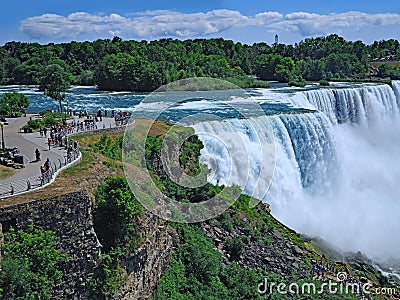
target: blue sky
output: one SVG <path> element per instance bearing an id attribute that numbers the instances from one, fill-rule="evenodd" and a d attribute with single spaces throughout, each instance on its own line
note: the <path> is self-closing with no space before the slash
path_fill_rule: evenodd
<path id="1" fill-rule="evenodd" d="M 283 0 L 279 1 L 253 0 L 240 1 L 236 0 L 200 0 L 196 1 L 184 0 L 147 0 L 143 1 L 123 0 L 35 0 L 13 0 L 3 2 L 0 14 L 0 44 L 14 40 L 45 43 L 54 42 L 93 40 L 99 38 L 112 38 L 115 34 L 125 39 L 149 40 L 167 37 L 184 39 L 206 37 L 221 37 L 248 43 L 264 41 L 272 44 L 276 32 L 282 43 L 294 43 L 308 37 L 319 36 L 336 33 L 350 40 L 361 40 L 367 43 L 377 40 L 393 38 L 400 39 L 400 0 L 372 1 L 350 0 L 333 0 L 329 1 L 315 0 Z"/>

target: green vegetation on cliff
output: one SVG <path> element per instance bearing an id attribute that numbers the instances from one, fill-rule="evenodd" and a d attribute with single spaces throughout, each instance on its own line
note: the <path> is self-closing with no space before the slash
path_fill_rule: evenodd
<path id="1" fill-rule="evenodd" d="M 4 235 L 4 243 L 1 245 L 2 257 L 0 264 L 0 299 L 27 300 L 50 299 L 52 295 L 52 291 L 55 286 L 61 282 L 62 273 L 59 269 L 57 263 L 66 258 L 57 248 L 54 233 L 50 231 L 46 231 L 32 227 L 27 228 L 29 229 L 16 231 L 12 229 Z"/>
<path id="2" fill-rule="evenodd" d="M 97 235 L 103 247 L 101 262 L 97 270 L 96 276 L 92 283 L 93 290 L 95 296 L 106 295 L 111 293 L 117 289 L 118 283 L 122 280 L 121 275 L 120 260 L 130 251 L 136 248 L 139 239 L 136 235 L 135 218 L 142 214 L 142 207 L 136 199 L 129 187 L 125 177 L 108 176 L 105 180 L 95 191 L 96 203 L 93 214 L 94 216 L 94 227 Z"/>
<path id="3" fill-rule="evenodd" d="M 351 272 L 350 266 L 340 262 L 332 262 L 310 243 L 304 241 L 300 235 L 286 227 L 272 217 L 267 206 L 260 204 L 255 207 L 250 206 L 254 199 L 242 194 L 231 207 L 219 216 L 207 221 L 195 224 L 169 223 L 169 232 L 174 232 L 174 245 L 172 257 L 152 296 L 152 300 L 172 299 L 317 299 L 312 295 L 297 293 L 281 294 L 274 288 L 272 293 L 260 294 L 256 288 L 266 280 L 270 283 L 297 284 L 300 288 L 303 283 L 315 285 L 316 290 L 320 291 L 324 282 L 322 278 L 312 277 L 311 266 L 320 261 L 326 266 L 331 265 L 336 271 Z M 130 191 L 126 180 L 121 177 L 109 177 L 96 191 L 96 207 L 94 211 L 94 218 L 96 230 L 105 249 L 93 287 L 99 299 L 109 298 L 118 293 L 118 286 L 124 282 L 125 271 L 123 262 L 126 256 L 143 243 L 138 237 L 133 219 L 147 215 Z M 114 160 L 110 167 L 117 166 L 119 157 L 116 153 L 123 147 L 132 152 L 132 156 L 126 156 L 150 171 L 153 180 L 163 193 L 178 201 L 187 202 L 196 202 L 203 201 L 219 193 L 223 187 L 206 184 L 199 188 L 191 189 L 180 186 L 168 178 L 161 162 L 162 144 L 171 127 L 168 123 L 156 121 L 147 136 L 144 150 L 133 139 L 123 145 L 120 136 L 99 135 L 90 138 L 90 150 Z M 190 175 L 197 175 L 204 166 L 200 166 L 198 158 L 203 145 L 196 136 L 192 136 L 181 145 L 179 162 L 183 170 Z M 318 299 L 357 299 L 356 295 L 331 294 L 326 290 L 323 294 L 318 294 Z M 191 135 L 192 129 L 182 128 L 175 128 L 175 135 Z M 146 120 L 136 120 L 135 126 L 141 127 Z M 367 273 L 356 273 L 360 277 L 368 277 Z M 335 273 L 330 271 L 329 276 L 335 280 Z M 140 156 L 144 156 L 144 161 L 139 160 Z"/>

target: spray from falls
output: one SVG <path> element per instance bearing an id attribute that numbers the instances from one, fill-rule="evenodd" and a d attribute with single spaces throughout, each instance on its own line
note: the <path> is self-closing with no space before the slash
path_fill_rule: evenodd
<path id="1" fill-rule="evenodd" d="M 397 215 L 400 210 L 400 190 L 397 186 L 400 178 L 400 122 L 398 121 L 400 97 L 400 82 L 393 82 L 391 87 L 387 85 L 369 85 L 353 88 L 322 89 L 298 92 L 296 97 L 287 97 L 293 100 L 292 105 L 298 107 L 314 108 L 317 113 L 289 114 L 268 116 L 275 137 L 276 165 L 271 186 L 261 199 L 271 204 L 272 213 L 285 224 L 303 233 L 320 236 L 344 250 L 361 251 L 380 262 L 399 255 L 400 241 L 394 238 L 400 230 L 400 220 Z M 223 152 L 212 140 L 204 135 L 199 135 L 205 146 L 202 153 L 202 157 L 214 158 L 212 183 L 237 184 L 235 177 L 247 176 L 248 180 L 247 184 L 242 186 L 245 193 L 252 194 L 251 188 L 256 180 L 262 181 L 263 177 L 257 176 L 261 161 L 256 146 L 248 143 L 249 152 L 240 159 L 251 161 L 252 175 L 241 174 L 240 167 L 233 171 L 234 176 L 227 178 L 229 167 L 235 169 L 227 153 Z M 213 132 L 219 135 L 226 134 L 221 126 L 210 122 L 204 122 L 194 125 L 196 132 Z M 244 128 L 248 119 L 228 120 L 235 123 L 238 128 Z M 240 151 L 236 151 L 235 156 L 240 157 Z M 248 134 L 242 130 L 243 135 Z"/>

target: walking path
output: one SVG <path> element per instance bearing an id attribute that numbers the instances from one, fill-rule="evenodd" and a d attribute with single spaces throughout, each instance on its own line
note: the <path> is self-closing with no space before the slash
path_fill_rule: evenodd
<path id="1" fill-rule="evenodd" d="M 33 176 L 38 176 L 41 174 L 40 167 L 48 157 L 51 162 L 56 163 L 60 161 L 63 162 L 67 153 L 66 149 L 64 147 L 52 146 L 49 151 L 47 139 L 50 134 L 48 130 L 46 137 L 41 137 L 39 132 L 27 133 L 21 133 L 20 128 L 27 123 L 30 118 L 34 119 L 36 115 L 27 115 L 27 117 L 22 117 L 14 119 L 10 118 L 7 119 L 8 125 L 4 125 L 4 134 L 5 144 L 7 148 L 17 147 L 23 155 L 29 159 L 29 163 L 24 168 L 19 170 L 13 175 L 4 179 L 0 180 L 0 184 L 5 184 L 19 180 L 29 178 Z M 104 117 L 101 122 L 97 122 L 97 129 L 100 130 L 116 127 L 114 118 Z M 35 152 L 37 148 L 41 154 L 41 161 L 36 161 Z M 86 119 L 75 117 L 75 121 L 79 121 L 81 122 Z M 75 132 L 72 134 L 85 133 L 85 131 L 81 131 Z"/>
<path id="2" fill-rule="evenodd" d="M 66 154 L 66 150 L 62 148 L 58 148 L 52 147 L 50 151 L 48 150 L 47 139 L 40 136 L 38 132 L 30 133 L 19 133 L 21 127 L 26 124 L 30 117 L 34 118 L 32 114 L 26 117 L 22 117 L 15 119 L 8 118 L 7 121 L 9 125 L 4 125 L 4 134 L 5 144 L 7 148 L 17 147 L 23 155 L 29 159 L 29 163 L 23 168 L 13 175 L 0 181 L 0 183 L 5 183 L 40 175 L 40 167 L 48 157 L 52 163 L 59 160 L 63 160 L 63 158 Z M 41 153 L 41 161 L 35 161 L 35 150 L 38 149 Z"/>

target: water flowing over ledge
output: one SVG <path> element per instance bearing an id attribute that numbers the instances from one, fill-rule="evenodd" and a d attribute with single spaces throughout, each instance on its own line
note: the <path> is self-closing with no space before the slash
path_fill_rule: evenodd
<path id="1" fill-rule="evenodd" d="M 391 86 L 383 84 L 367 84 L 362 86 L 341 88 L 325 88 L 301 91 L 286 95 L 286 99 L 293 107 L 312 109 L 318 111 L 314 113 L 281 114 L 267 117 L 274 132 L 276 165 L 271 185 L 262 183 L 265 177 L 261 176 L 263 164 L 268 164 L 262 157 L 257 146 L 252 143 L 254 132 L 245 129 L 252 127 L 251 122 L 260 124 L 261 120 L 231 119 L 221 121 L 203 122 L 193 125 L 205 146 L 202 152 L 201 160 L 209 165 L 213 171 L 208 180 L 215 184 L 238 184 L 246 178 L 245 184 L 240 184 L 245 193 L 259 197 L 270 204 L 274 215 L 285 224 L 303 233 L 320 236 L 344 250 L 361 251 L 381 262 L 397 257 L 400 242 L 392 238 L 400 231 L 400 221 L 396 213 L 400 210 L 400 191 L 396 188 L 400 177 L 400 139 L 399 135 L 400 81 L 393 81 Z M 240 144 L 245 143 L 248 151 L 226 151 L 221 143 L 216 142 L 211 136 L 227 136 L 232 128 L 238 130 L 243 141 L 235 140 L 233 148 L 238 150 Z M 237 162 L 248 161 L 250 166 L 248 173 Z M 267 190 L 254 190 L 255 186 L 261 186 Z M 268 127 L 258 124 L 259 129 Z M 259 95 L 258 102 L 264 98 Z M 262 136 L 263 132 L 256 132 Z"/>

